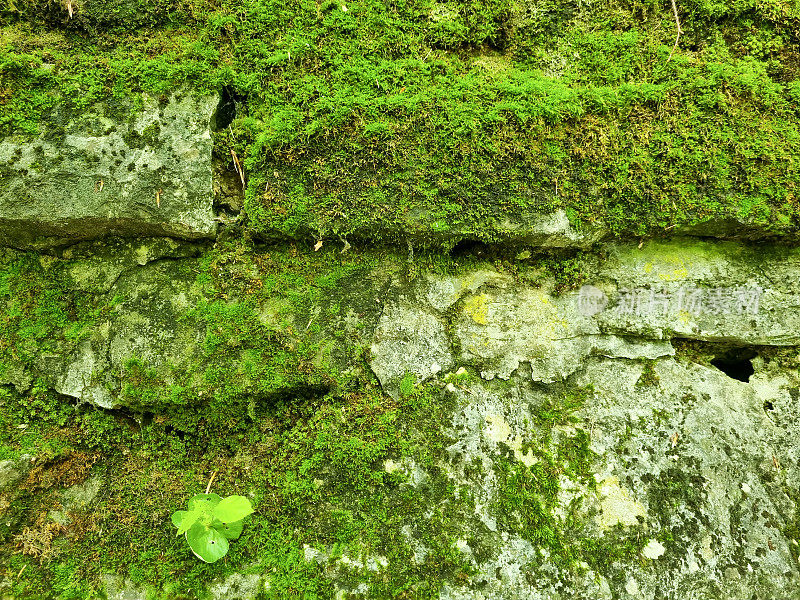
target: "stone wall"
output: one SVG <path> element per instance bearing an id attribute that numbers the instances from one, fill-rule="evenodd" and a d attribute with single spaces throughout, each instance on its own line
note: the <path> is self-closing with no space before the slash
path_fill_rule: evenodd
<path id="1" fill-rule="evenodd" d="M 101 106 L 44 131 L 36 141 L 0 140 L 0 237 L 0 377 L 4 461 L 0 462 L 0 554 L 16 566 L 0 575 L 4 598 L 33 598 L 49 585 L 87 597 L 104 589 L 110 598 L 289 597 L 311 583 L 318 597 L 440 597 L 444 599 L 666 598 L 790 599 L 800 594 L 798 531 L 800 253 L 794 246 L 692 237 L 606 242 L 553 213 L 537 231 L 489 245 L 461 245 L 449 256 L 332 238 L 264 243 L 247 230 L 245 215 L 222 214 L 213 194 L 210 126 L 217 99 L 176 95 L 162 102 L 146 97 L 127 121 L 117 117 L 131 108 Z M 168 513 L 191 492 L 201 490 L 210 471 L 219 471 L 220 492 L 250 494 L 257 506 L 245 540 L 231 546 L 230 563 L 200 568 L 187 549 L 172 542 Z M 176 576 L 151 573 L 141 565 L 168 559 Z M 292 471 L 280 461 L 311 444 Z M 70 588 L 57 577 L 64 572 L 86 574 Z M 99 544 L 101 558 L 87 563 L 84 551 Z M 286 565 L 303 577 L 288 585 Z"/>

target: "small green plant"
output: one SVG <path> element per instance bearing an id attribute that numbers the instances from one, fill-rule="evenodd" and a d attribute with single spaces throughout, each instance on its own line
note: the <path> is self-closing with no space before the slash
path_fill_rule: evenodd
<path id="1" fill-rule="evenodd" d="M 188 500 L 188 511 L 176 511 L 172 516 L 172 521 L 178 530 L 177 535 L 184 534 L 191 549 L 196 556 L 205 562 L 212 563 L 225 556 L 229 548 L 229 540 L 237 539 L 243 530 L 243 518 L 253 513 L 252 505 L 246 497 L 236 495 L 223 498 L 216 494 L 208 493 L 208 488 L 206 493 L 197 494 Z"/>

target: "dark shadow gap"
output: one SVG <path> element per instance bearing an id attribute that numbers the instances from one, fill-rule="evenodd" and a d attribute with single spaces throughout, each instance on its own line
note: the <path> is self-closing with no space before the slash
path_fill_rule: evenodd
<path id="1" fill-rule="evenodd" d="M 738 348 L 727 351 L 723 354 L 717 356 L 710 361 L 712 365 L 733 379 L 747 383 L 754 372 L 754 368 L 752 364 L 752 360 L 757 354 L 755 350 L 751 348 Z"/>
<path id="2" fill-rule="evenodd" d="M 245 97 L 234 90 L 232 86 L 224 86 L 220 92 L 220 100 L 212 118 L 211 125 L 213 130 L 219 131 L 229 126 L 236 117 L 239 106 L 245 102 Z"/>

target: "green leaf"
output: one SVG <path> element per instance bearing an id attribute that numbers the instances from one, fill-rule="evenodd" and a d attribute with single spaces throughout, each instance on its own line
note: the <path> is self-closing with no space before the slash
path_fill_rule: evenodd
<path id="1" fill-rule="evenodd" d="M 177 511 L 171 515 L 171 519 L 173 524 L 178 528 L 180 528 L 180 525 L 184 517 L 187 513 L 187 511 Z"/>
<path id="2" fill-rule="evenodd" d="M 188 507 L 190 511 L 196 508 L 200 508 L 206 512 L 210 512 L 209 510 L 217 505 L 222 499 L 218 494 L 198 494 L 189 499 L 188 503 Z"/>
<path id="3" fill-rule="evenodd" d="M 236 540 L 240 535 L 243 528 L 243 524 L 242 520 L 230 523 L 226 523 L 216 519 L 211 526 L 219 531 L 229 540 Z"/>
<path id="4" fill-rule="evenodd" d="M 197 523 L 186 532 L 186 538 L 189 545 L 195 555 L 205 562 L 212 563 L 220 559 L 227 553 L 229 546 L 228 541 L 222 533 L 215 529 L 207 527 L 199 523 Z"/>
<path id="5" fill-rule="evenodd" d="M 178 525 L 178 530 L 177 535 L 180 535 L 188 531 L 198 520 L 202 514 L 202 511 L 198 509 L 199 510 L 183 511 L 178 511 L 183 513 L 180 523 Z"/>
<path id="6" fill-rule="evenodd" d="M 215 506 L 213 512 L 214 518 L 226 523 L 230 523 L 239 521 L 254 511 L 249 500 L 243 496 L 231 496 L 224 499 Z"/>

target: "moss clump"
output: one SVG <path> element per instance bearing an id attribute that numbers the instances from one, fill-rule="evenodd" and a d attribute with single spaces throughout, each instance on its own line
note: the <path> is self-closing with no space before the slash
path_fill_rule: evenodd
<path id="1" fill-rule="evenodd" d="M 248 428 L 229 440 L 230 429 L 211 427 L 188 434 L 175 430 L 157 416 L 151 422 L 121 426 L 118 415 L 94 409 L 62 407 L 63 421 L 37 423 L 37 439 L 17 426 L 33 421 L 29 400 L 16 395 L 0 406 L 3 452 L 34 452 L 40 459 L 37 494 L 19 497 L 22 520 L 10 537 L 0 542 L 0 555 L 20 576 L 12 582 L 15 598 L 85 598 L 97 596 L 101 573 L 112 572 L 154 589 L 159 599 L 196 599 L 212 579 L 236 572 L 266 573 L 270 582 L 268 597 L 333 597 L 331 570 L 337 571 L 337 583 L 346 588 L 368 582 L 373 598 L 389 598 L 412 592 L 414 598 L 434 598 L 445 581 L 466 577 L 472 570 L 451 543 L 461 526 L 457 500 L 446 478 L 432 466 L 442 457 L 446 443 L 439 432 L 439 422 L 449 411 L 448 402 L 433 390 L 418 390 L 400 401 L 393 401 L 365 381 L 359 393 L 288 399 L 265 406 Z M 194 559 L 181 540 L 169 535 L 169 514 L 189 496 L 203 489 L 209 474 L 217 471 L 214 487 L 222 494 L 250 493 L 257 510 L 225 562 L 212 567 Z M 63 471 L 64 458 L 91 453 L 97 464 L 85 460 L 83 479 L 90 473 L 103 481 L 96 503 L 89 512 L 74 511 L 53 540 L 47 559 L 13 552 L 21 530 L 46 522 L 48 511 L 59 504 L 59 485 L 75 483 L 53 477 Z M 431 477 L 425 488 L 413 489 L 384 468 L 384 460 L 413 459 L 428 469 Z M 403 530 L 410 524 L 429 550 L 423 562 L 414 562 L 414 549 Z M 341 556 L 365 563 L 369 557 L 385 558 L 389 567 L 375 570 L 341 564 Z M 51 459 L 46 459 L 44 440 L 59 441 L 60 451 Z M 318 562 L 307 560 L 305 547 L 315 548 L 322 557 Z M 438 513 L 421 518 L 432 505 L 441 507 Z"/>
<path id="2" fill-rule="evenodd" d="M 637 380 L 636 383 L 637 388 L 648 387 L 657 387 L 660 379 L 655 370 L 655 365 L 656 361 L 652 360 L 647 360 L 642 362 L 642 370 L 641 374 Z"/>
<path id="3" fill-rule="evenodd" d="M 789 549 L 792 556 L 796 562 L 800 562 L 800 512 L 795 508 L 795 513 L 792 519 L 789 520 L 783 530 L 784 534 L 789 539 Z"/>
<path id="4" fill-rule="evenodd" d="M 0 376 L 17 364 L 27 369 L 34 368 L 36 360 L 45 352 L 67 351 L 91 334 L 92 329 L 100 319 L 110 311 L 111 306 L 104 298 L 80 297 L 76 294 L 66 264 L 48 257 L 7 251 L 4 256 L 0 254 Z"/>

